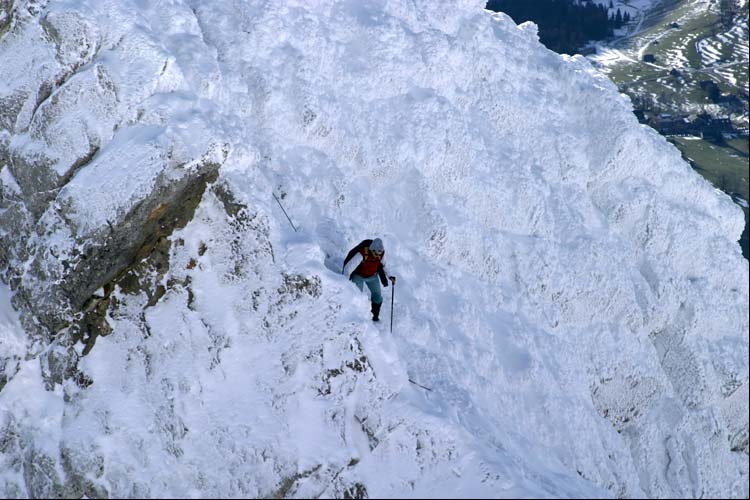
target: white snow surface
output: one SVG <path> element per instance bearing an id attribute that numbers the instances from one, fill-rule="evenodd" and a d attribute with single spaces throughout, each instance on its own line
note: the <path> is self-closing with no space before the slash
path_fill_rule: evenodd
<path id="1" fill-rule="evenodd" d="M 21 359 L 18 372 L 0 393 L 0 428 L 15 423 L 27 432 L 16 446 L 97 465 L 88 479 L 112 497 L 176 497 L 339 496 L 354 484 L 364 485 L 370 497 L 748 497 L 748 455 L 730 450 L 730 432 L 747 427 L 748 373 L 748 268 L 737 243 L 744 224 L 741 209 L 682 162 L 678 151 L 632 115 L 630 101 L 581 57 L 557 56 L 538 43 L 532 24 L 519 29 L 507 16 L 483 11 L 483 0 L 214 1 L 60 0 L 43 7 L 53 15 L 74 14 L 97 34 L 100 46 L 87 64 L 102 66 L 117 88 L 119 108 L 106 111 L 79 103 L 80 118 L 63 121 L 54 159 L 80 146 L 67 142 L 64 129 L 95 134 L 102 147 L 93 162 L 77 171 L 57 197 L 74 208 L 79 235 L 103 226 L 109 215 L 126 209 L 166 168 L 150 150 L 169 136 L 177 162 L 215 142 L 231 145 L 219 178 L 247 208 L 243 225 L 232 221 L 209 190 L 192 221 L 175 235 L 167 281 L 190 284 L 172 287 L 156 305 L 146 308 L 147 298 L 117 292 L 122 314 L 108 319 L 114 333 L 100 339 L 79 366 L 93 385 L 44 388 L 39 358 Z M 382 237 L 397 287 L 386 289 L 381 324 L 370 323 L 368 299 L 339 273 L 345 253 L 363 238 Z M 0 449 L 0 493 L 29 495 L 29 473 L 11 460 L 11 445 Z M 22 353 L 23 338 L 4 289 L 0 290 L 0 346 Z M 0 74 L 0 88 L 51 68 L 38 69 Z M 299 231 L 294 232 L 273 197 L 276 193 Z M 15 139 L 33 148 L 33 136 Z M 39 61 L 53 57 L 37 47 Z"/>

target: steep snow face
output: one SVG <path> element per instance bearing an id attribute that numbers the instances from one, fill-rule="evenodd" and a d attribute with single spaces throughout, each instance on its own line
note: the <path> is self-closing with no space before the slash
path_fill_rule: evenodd
<path id="1" fill-rule="evenodd" d="M 2 354 L 7 381 L 0 390 L 0 487 L 5 496 L 396 496 L 747 497 L 748 267 L 736 244 L 743 226 L 742 213 L 729 199 L 700 178 L 658 134 L 637 124 L 627 100 L 582 58 L 562 58 L 539 45 L 534 26 L 483 11 L 483 1 L 437 2 L 416 0 L 147 2 L 69 0 L 15 3 L 0 43 L 0 155 L 4 257 L 14 290 L 2 292 Z M 384 325 L 370 324 L 368 299 L 340 274 L 342 258 L 361 238 L 381 236 L 397 286 L 385 290 Z M 152 221 L 199 176 L 207 185 L 189 219 L 163 235 Z M 84 347 L 65 325 L 93 310 L 101 313 Z M 81 254 L 103 255 L 117 243 L 132 252 L 132 265 L 102 256 L 93 267 L 81 263 Z M 28 346 L 5 297 L 12 295 L 35 346 Z M 150 243 L 131 248 L 126 240 L 134 234 Z M 298 229 L 294 232 L 273 196 L 277 196 Z M 36 335 L 37 315 L 51 335 Z M 139 222 L 158 238 L 133 231 Z"/>

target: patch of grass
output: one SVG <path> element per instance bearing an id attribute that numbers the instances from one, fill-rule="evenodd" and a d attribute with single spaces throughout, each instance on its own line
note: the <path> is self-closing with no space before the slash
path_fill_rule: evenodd
<path id="1" fill-rule="evenodd" d="M 738 138 L 732 139 L 727 141 L 728 146 L 738 152 L 743 153 L 746 157 L 750 152 L 750 141 L 746 138 Z"/>
<path id="2" fill-rule="evenodd" d="M 750 169 L 746 157 L 731 147 L 737 141 L 742 141 L 739 139 L 733 140 L 725 146 L 721 146 L 702 139 L 690 139 L 679 137 L 672 137 L 671 142 L 677 146 L 686 158 L 691 160 L 699 172 L 716 187 L 726 192 L 737 193 L 744 199 L 748 201 L 749 193 L 748 180 L 750 176 Z M 747 149 L 747 143 L 743 146 Z"/>

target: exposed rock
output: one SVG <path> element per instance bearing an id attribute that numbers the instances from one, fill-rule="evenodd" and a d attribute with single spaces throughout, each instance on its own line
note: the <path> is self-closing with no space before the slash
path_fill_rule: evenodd
<path id="1" fill-rule="evenodd" d="M 369 498 L 366 487 L 361 483 L 357 482 L 345 489 L 343 496 L 344 499 L 353 499 L 360 500 Z"/>
<path id="2" fill-rule="evenodd" d="M 69 181 L 78 169 L 88 164 L 99 150 L 103 142 L 110 139 L 116 124 L 115 115 L 116 94 L 105 70 L 99 65 L 72 78 L 38 106 L 29 125 L 29 140 L 22 148 L 10 148 L 10 169 L 28 201 L 28 207 L 35 219 L 39 218 L 56 194 L 57 190 Z M 70 117 L 70 112 L 85 105 L 90 110 L 84 118 Z"/>
<path id="3" fill-rule="evenodd" d="M 66 497 L 66 488 L 63 479 L 59 473 L 57 466 L 57 460 L 44 452 L 32 446 L 25 453 L 25 457 L 23 467 L 23 475 L 25 482 L 26 489 L 30 498 L 62 498 Z"/>
<path id="4" fill-rule="evenodd" d="M 14 299 L 18 307 L 33 304 L 33 316 L 50 332 L 56 332 L 70 325 L 72 318 L 81 312 L 95 291 L 127 272 L 128 268 L 150 254 L 160 240 L 189 220 L 208 183 L 215 180 L 221 160 L 208 155 L 189 166 L 181 165 L 163 169 L 151 191 L 140 197 L 130 208 L 122 207 L 119 219 L 107 220 L 107 225 L 83 229 L 67 219 L 75 202 L 65 197 L 58 210 L 48 210 L 40 224 L 42 234 L 67 234 L 72 244 L 65 248 L 45 245 L 44 240 L 35 239 L 31 243 L 29 272 L 25 275 Z M 42 286 L 43 283 L 53 283 L 57 285 Z M 26 321 L 27 328 L 33 326 Z M 91 310 L 85 313 L 91 317 Z"/>
<path id="5" fill-rule="evenodd" d="M 750 410 L 748 402 L 748 393 L 750 389 L 749 383 L 746 379 L 743 384 L 734 390 L 721 404 L 722 411 L 727 422 L 727 429 L 729 433 L 728 440 L 731 451 L 741 452 L 747 455 L 749 452 L 749 424 Z"/>
<path id="6" fill-rule="evenodd" d="M 13 8 L 14 0 L 0 0 L 0 40 L 7 31 L 8 31 L 13 21 Z"/>

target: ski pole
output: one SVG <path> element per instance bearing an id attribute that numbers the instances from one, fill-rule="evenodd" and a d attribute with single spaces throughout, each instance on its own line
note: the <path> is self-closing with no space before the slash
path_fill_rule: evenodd
<path id="1" fill-rule="evenodd" d="M 393 325 L 393 308 L 394 304 L 395 288 L 395 280 L 392 280 L 392 293 L 391 310 L 390 331 L 390 333 L 392 333 Z"/>
<path id="2" fill-rule="evenodd" d="M 292 222 L 286 211 L 278 198 L 275 193 L 272 193 L 277 202 L 293 228 L 295 232 L 297 232 L 296 228 Z"/>
<path id="3" fill-rule="evenodd" d="M 422 388 L 428 391 L 432 392 L 432 389 L 416 382 L 410 378 L 409 377 L 409 382 Z"/>

